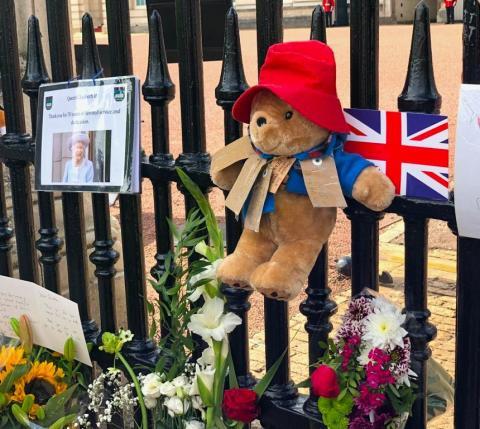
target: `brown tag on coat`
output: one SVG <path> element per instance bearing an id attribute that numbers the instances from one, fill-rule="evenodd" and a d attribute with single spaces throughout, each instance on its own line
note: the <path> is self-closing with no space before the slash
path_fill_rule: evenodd
<path id="1" fill-rule="evenodd" d="M 272 164 L 269 162 L 258 177 L 252 189 L 252 195 L 247 212 L 244 224 L 245 228 L 258 232 L 259 230 L 261 218 L 269 187 L 272 175 Z"/>
<path id="2" fill-rule="evenodd" d="M 248 158 L 227 197 L 224 204 L 238 216 L 247 198 L 249 193 L 253 186 L 258 175 L 262 168 L 266 163 L 266 160 L 255 155 Z"/>
<path id="3" fill-rule="evenodd" d="M 285 157 L 275 157 L 271 162 L 272 168 L 272 172 L 270 184 L 269 191 L 275 194 L 289 172 L 291 168 L 295 161 L 295 158 Z"/>
<path id="4" fill-rule="evenodd" d="M 252 147 L 248 136 L 245 136 L 229 144 L 215 153 L 212 157 L 211 168 L 211 172 L 215 173 L 224 169 L 234 164 L 239 161 L 246 159 L 256 153 Z"/>
<path id="5" fill-rule="evenodd" d="M 314 207 L 338 207 L 343 208 L 347 206 L 345 199 L 342 192 L 335 163 L 331 155 L 324 158 L 310 159 L 300 162 L 306 188 L 310 199 Z"/>

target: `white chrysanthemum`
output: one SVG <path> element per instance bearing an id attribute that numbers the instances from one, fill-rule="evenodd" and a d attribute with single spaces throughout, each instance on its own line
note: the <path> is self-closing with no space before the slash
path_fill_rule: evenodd
<path id="1" fill-rule="evenodd" d="M 392 349 L 397 346 L 404 348 L 403 336 L 407 335 L 407 331 L 401 326 L 405 321 L 405 315 L 400 313 L 398 310 L 384 312 L 377 309 L 373 313 L 367 316 L 365 326 L 365 330 L 362 339 L 367 342 L 373 347 L 382 349 L 383 350 L 387 348 Z"/>
<path id="2" fill-rule="evenodd" d="M 236 326 L 242 323 L 241 318 L 231 312 L 224 315 L 224 301 L 221 299 L 216 297 L 212 299 L 206 299 L 205 303 L 198 313 L 191 316 L 191 320 L 188 325 L 188 329 L 194 333 L 201 336 L 203 340 L 207 341 L 211 338 L 217 341 L 222 341 L 228 333 L 232 332 Z"/>

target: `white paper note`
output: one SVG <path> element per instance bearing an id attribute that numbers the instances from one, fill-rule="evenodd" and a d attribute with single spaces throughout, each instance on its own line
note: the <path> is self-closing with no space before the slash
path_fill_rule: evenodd
<path id="1" fill-rule="evenodd" d="M 84 336 L 77 304 L 61 296 L 33 283 L 8 277 L 0 276 L 0 332 L 9 337 L 16 337 L 10 325 L 10 319 L 13 317 L 18 319 L 21 315 L 27 315 L 31 325 L 34 344 L 62 353 L 66 339 L 71 336 L 75 342 L 76 354 L 76 359 L 84 364 L 92 366 Z"/>
<path id="2" fill-rule="evenodd" d="M 457 124 L 455 160 L 455 210 L 459 235 L 465 237 L 480 239 L 480 85 L 465 85 L 461 86 Z"/>

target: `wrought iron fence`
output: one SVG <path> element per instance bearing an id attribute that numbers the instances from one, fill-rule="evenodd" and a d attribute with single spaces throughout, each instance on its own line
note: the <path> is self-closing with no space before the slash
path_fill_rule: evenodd
<path id="1" fill-rule="evenodd" d="M 63 241 L 56 228 L 53 193 L 38 192 L 39 226 L 34 230 L 30 168 L 34 160 L 38 87 L 49 80 L 44 61 L 38 21 L 33 16 L 28 23 L 28 59 L 25 75 L 21 80 L 17 45 L 14 0 L 3 0 L 0 4 L 0 62 L 5 107 L 7 134 L 0 139 L 0 178 L 4 164 L 9 169 L 11 179 L 15 233 L 7 216 L 3 181 L 0 185 L 0 274 L 12 277 L 11 240 L 15 234 L 18 254 L 19 276 L 23 279 L 38 282 L 37 261 L 38 250 L 43 286 L 58 293 L 60 281 L 58 267 Z M 155 213 L 156 262 L 149 272 L 156 277 L 164 271 L 164 260 L 173 243 L 166 219 L 172 213 L 170 183 L 179 183 L 174 166 L 182 166 L 206 193 L 212 185 L 208 172 L 210 158 L 206 150 L 201 32 L 199 0 L 176 0 L 177 36 L 178 40 L 183 153 L 175 160 L 169 152 L 168 104 L 175 96 L 175 86 L 169 77 L 160 15 L 155 11 L 149 19 L 150 44 L 147 76 L 143 85 L 143 97 L 151 105 L 152 127 L 152 155 L 141 162 L 142 177 L 152 182 Z M 427 283 L 428 220 L 433 219 L 445 220 L 456 235 L 453 202 L 426 202 L 397 197 L 387 211 L 402 216 L 405 223 L 405 311 L 407 315 L 407 328 L 412 340 L 413 369 L 419 376 L 419 393 L 408 428 L 426 428 L 426 362 L 430 356 L 429 342 L 435 337 L 436 329 L 428 320 Z M 113 282 L 118 254 L 113 248 L 107 194 L 92 194 L 95 233 L 94 250 L 89 256 L 96 269 L 100 307 L 100 326 L 89 315 L 87 296 L 87 263 L 83 203 L 79 193 L 62 193 L 70 298 L 78 302 L 86 339 L 96 344 L 102 330 L 115 330 Z M 480 240 L 458 237 L 455 428 L 480 428 L 480 291 Z M 128 325 L 136 337 L 126 350 L 130 361 L 152 365 L 161 353 L 148 338 L 144 298 L 146 274 L 143 253 L 141 197 L 137 195 L 121 195 L 120 208 Z M 378 57 L 379 51 L 378 0 L 351 0 L 351 107 L 378 109 Z M 428 9 L 421 3 L 416 10 L 407 82 L 398 102 L 399 110 L 431 113 L 438 111 L 441 101 L 434 84 L 431 59 Z M 290 379 L 289 360 L 287 353 L 262 404 L 262 425 L 267 428 L 323 428 L 314 396 L 300 396 Z M 351 222 L 352 268 L 352 295 L 367 287 L 378 289 L 379 223 L 384 214 L 372 212 L 350 200 L 346 213 Z M 231 110 L 234 102 L 247 87 L 243 71 L 237 15 L 233 7 L 226 15 L 224 57 L 220 82 L 215 91 L 218 105 L 224 109 L 225 145 L 242 136 L 242 126 L 232 118 Z M 309 277 L 306 299 L 299 308 L 308 320 L 305 326 L 309 339 L 309 361 L 314 363 L 320 354 L 319 341 L 326 339 L 333 328 L 329 320 L 336 310 L 336 303 L 330 299 L 327 268 L 328 250 L 325 246 Z M 68 81 L 73 75 L 68 0 L 46 0 L 51 58 L 52 81 Z M 133 74 L 128 0 L 106 0 L 109 36 L 112 76 Z M 229 309 L 243 318 L 244 323 L 231 334 L 232 353 L 241 385 L 250 386 L 256 383 L 249 370 L 248 316 L 250 292 L 223 286 Z M 287 303 L 264 299 L 266 363 L 269 368 L 289 345 Z M 467 83 L 480 83 L 480 58 L 479 5 L 476 0 L 465 0 L 465 14 L 463 80 Z M 268 46 L 283 39 L 281 0 L 257 0 L 258 65 L 262 65 Z M 83 49 L 82 79 L 102 74 L 91 18 L 87 14 L 82 19 Z M 232 252 L 243 228 L 227 210 L 227 251 Z M 326 41 L 323 10 L 319 6 L 313 11 L 311 38 Z M 22 90 L 29 96 L 33 135 L 26 135 Z M 185 194 L 187 211 L 194 206 L 194 201 Z"/>

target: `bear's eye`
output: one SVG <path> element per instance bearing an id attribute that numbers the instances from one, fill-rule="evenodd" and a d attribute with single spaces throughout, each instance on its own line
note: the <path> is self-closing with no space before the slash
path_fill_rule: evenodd
<path id="1" fill-rule="evenodd" d="M 285 118 L 286 120 L 290 120 L 292 118 L 293 114 L 293 112 L 289 111 L 285 113 Z"/>

